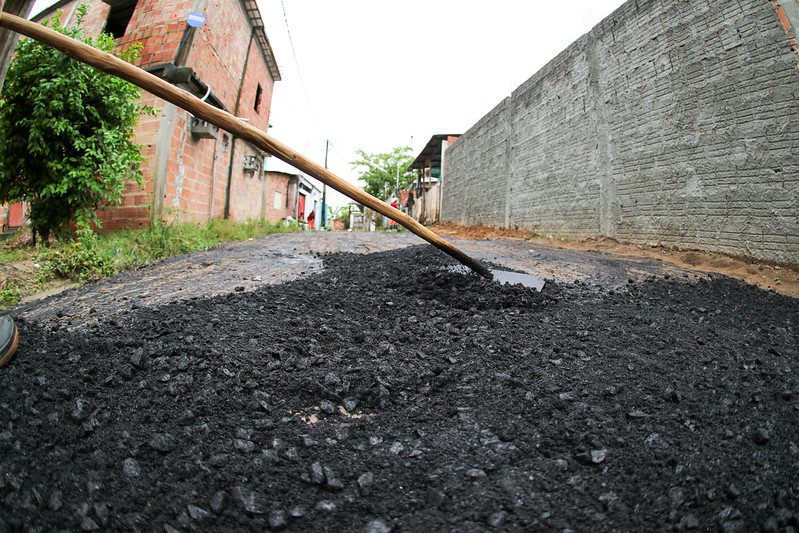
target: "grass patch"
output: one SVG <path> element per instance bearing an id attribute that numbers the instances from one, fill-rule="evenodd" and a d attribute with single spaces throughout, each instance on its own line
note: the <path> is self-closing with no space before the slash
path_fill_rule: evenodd
<path id="1" fill-rule="evenodd" d="M 96 252 L 98 261 L 110 266 L 113 271 L 117 272 L 133 267 L 141 266 L 171 256 L 205 250 L 223 242 L 246 240 L 272 234 L 296 231 L 300 228 L 295 223 L 287 226 L 282 223 L 273 223 L 266 221 L 250 221 L 237 223 L 221 220 L 215 220 L 206 225 L 191 223 L 184 223 L 167 225 L 161 224 L 145 230 L 124 230 L 104 235 L 95 236 L 90 244 Z"/>
<path id="2" fill-rule="evenodd" d="M 83 233 L 74 241 L 52 243 L 50 247 L 22 247 L 5 242 L 0 245 L 0 310 L 16 305 L 22 297 L 41 291 L 54 280 L 65 279 L 81 282 L 110 276 L 125 270 L 146 265 L 171 256 L 205 250 L 224 242 L 246 240 L 271 234 L 297 231 L 300 227 L 295 223 L 287 226 L 282 222 L 255 221 L 239 222 L 217 220 L 205 225 L 188 222 L 158 225 L 142 230 L 122 230 L 105 234 Z M 5 264 L 15 263 L 28 260 L 36 262 L 37 270 L 33 273 L 12 278 L 1 268 Z"/>
<path id="3" fill-rule="evenodd" d="M 29 248 L 28 249 L 22 248 L 13 248 L 9 246 L 0 246 L 0 264 L 3 264 L 20 261 L 32 258 L 35 254 L 33 250 Z"/>
<path id="4" fill-rule="evenodd" d="M 0 281 L 0 309 L 5 309 L 13 306 L 17 304 L 21 298 L 22 294 L 22 291 L 16 282 L 10 281 Z"/>

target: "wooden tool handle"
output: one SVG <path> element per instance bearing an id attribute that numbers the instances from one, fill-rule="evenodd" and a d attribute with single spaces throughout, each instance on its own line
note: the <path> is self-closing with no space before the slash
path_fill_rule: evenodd
<path id="1" fill-rule="evenodd" d="M 49 45 L 84 63 L 124 79 L 216 126 L 221 128 L 247 141 L 344 194 L 356 201 L 398 222 L 412 232 L 435 246 L 482 276 L 491 279 L 492 275 L 486 267 L 412 218 L 346 181 L 297 152 L 270 137 L 262 131 L 227 112 L 207 104 L 188 92 L 178 88 L 159 78 L 106 52 L 101 51 L 46 27 L 9 14 L 0 14 L 0 26 L 4 27 Z"/>

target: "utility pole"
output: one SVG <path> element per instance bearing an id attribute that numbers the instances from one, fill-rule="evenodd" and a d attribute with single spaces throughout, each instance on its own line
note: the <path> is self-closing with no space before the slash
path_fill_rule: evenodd
<path id="1" fill-rule="evenodd" d="M 327 221 L 326 193 L 326 184 L 323 184 L 323 192 L 321 208 L 321 216 L 320 218 L 321 222 L 320 229 L 325 228 Z M 328 158 L 329 144 L 329 140 L 326 140 L 324 167 L 326 170 L 328 167 Z"/>

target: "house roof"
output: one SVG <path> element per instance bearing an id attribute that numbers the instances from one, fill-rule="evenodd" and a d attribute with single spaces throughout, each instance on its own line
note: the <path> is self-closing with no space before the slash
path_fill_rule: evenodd
<path id="1" fill-rule="evenodd" d="M 266 173 L 269 174 L 275 174 L 285 176 L 291 178 L 299 179 L 302 175 L 297 172 L 293 172 L 295 173 L 290 172 L 275 170 L 268 170 L 267 168 Z"/>
<path id="2" fill-rule="evenodd" d="M 316 185 L 308 176 L 303 175 L 299 175 L 299 188 L 307 191 L 312 193 L 316 192 L 321 194 L 322 190 L 318 187 Z"/>
<path id="3" fill-rule="evenodd" d="M 274 54 L 266 34 L 263 20 L 261 16 L 260 11 L 255 0 L 240 0 L 251 25 L 255 32 L 255 37 L 273 80 L 277 81 L 281 80 L 281 77 Z"/>
<path id="4" fill-rule="evenodd" d="M 271 76 L 274 81 L 278 81 L 282 79 L 271 45 L 266 35 L 264 24 L 260 11 L 255 0 L 239 0 L 251 26 L 254 31 L 254 35 Z M 31 17 L 31 20 L 38 22 L 55 11 L 73 0 L 60 0 Z M 110 0 L 102 0 L 106 3 L 110 3 Z"/>
<path id="5" fill-rule="evenodd" d="M 434 134 L 413 162 L 411 163 L 409 168 L 413 168 L 422 169 L 427 167 L 428 157 L 431 161 L 431 166 L 436 167 L 441 165 L 441 160 L 442 156 L 441 151 L 441 147 L 442 141 L 446 140 L 449 137 L 458 137 L 462 134 Z"/>

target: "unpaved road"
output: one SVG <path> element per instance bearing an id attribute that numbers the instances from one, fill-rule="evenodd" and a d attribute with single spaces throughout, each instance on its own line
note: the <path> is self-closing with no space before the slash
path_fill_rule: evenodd
<path id="1" fill-rule="evenodd" d="M 541 294 L 447 270 L 452 260 L 425 245 L 368 254 L 330 254 L 321 259 L 307 252 L 345 247 L 366 252 L 415 242 L 407 236 L 341 234 L 274 237 L 170 261 L 22 308 L 20 353 L 0 375 L 0 531 L 80 530 L 185 531 L 540 531 L 796 531 L 799 514 L 799 301 L 726 278 L 676 277 L 658 264 L 489 242 L 459 243 L 480 257 L 527 269 L 556 267 L 557 275 L 590 281 L 592 285 L 551 281 Z"/>
<path id="2" fill-rule="evenodd" d="M 20 306 L 11 313 L 30 320 L 56 322 L 71 328 L 95 322 L 99 317 L 141 307 L 153 308 L 172 301 L 208 297 L 229 293 L 255 290 L 264 286 L 299 278 L 323 270 L 321 255 L 336 252 L 370 253 L 390 250 L 425 243 L 410 233 L 303 232 L 270 236 L 245 242 L 225 244 L 208 251 L 176 257 L 108 279 L 71 289 L 48 298 Z M 494 262 L 509 269 L 522 271 L 548 279 L 569 282 L 578 281 L 610 288 L 625 285 L 630 280 L 639 280 L 649 277 L 677 276 L 695 279 L 706 275 L 682 270 L 657 260 L 620 257 L 602 253 L 575 251 L 510 239 L 490 241 L 452 238 L 453 242 L 465 251 L 481 260 Z M 418 277 L 412 268 L 407 274 L 409 282 Z"/>

